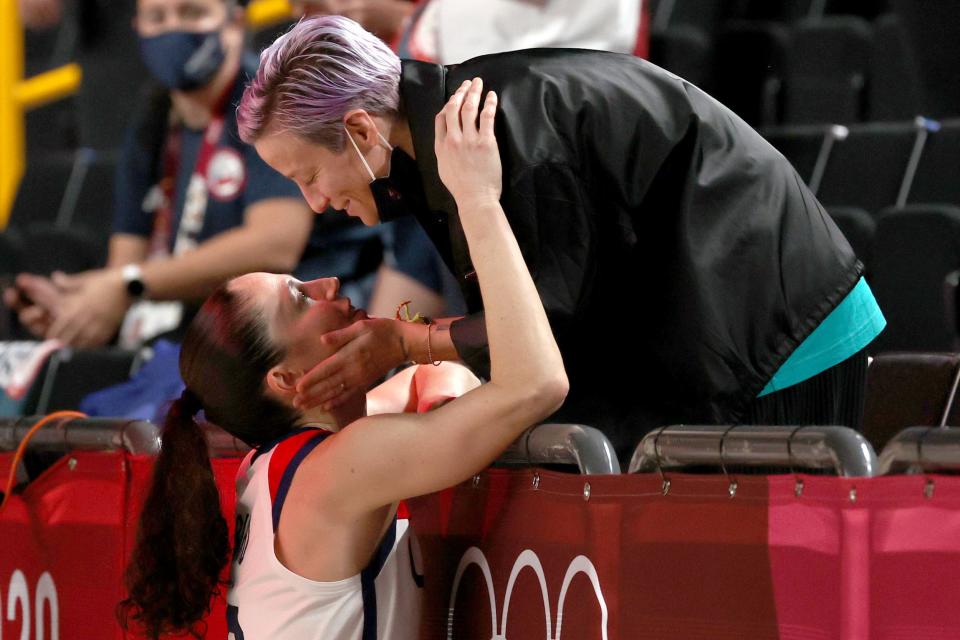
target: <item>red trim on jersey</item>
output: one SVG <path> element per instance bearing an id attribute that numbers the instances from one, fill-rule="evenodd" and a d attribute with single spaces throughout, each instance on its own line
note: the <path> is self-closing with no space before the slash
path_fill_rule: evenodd
<path id="1" fill-rule="evenodd" d="M 269 464 L 268 475 L 268 481 L 271 503 L 275 501 L 281 480 L 285 471 L 296 454 L 306 443 L 317 435 L 318 429 L 308 429 L 282 441 L 273 449 Z"/>

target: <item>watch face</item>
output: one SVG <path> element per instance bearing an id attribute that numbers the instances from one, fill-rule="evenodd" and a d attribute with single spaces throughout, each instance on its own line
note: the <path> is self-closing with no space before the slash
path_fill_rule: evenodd
<path id="1" fill-rule="evenodd" d="M 143 281 L 138 278 L 127 281 L 126 285 L 128 294 L 133 297 L 138 298 L 144 294 L 145 288 Z"/>

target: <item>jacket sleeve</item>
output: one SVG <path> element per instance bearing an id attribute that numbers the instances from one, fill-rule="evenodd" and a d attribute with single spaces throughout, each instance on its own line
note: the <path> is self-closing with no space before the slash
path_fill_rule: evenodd
<path id="1" fill-rule="evenodd" d="M 513 176 L 506 183 L 501 202 L 537 288 L 561 351 L 574 345 L 577 335 L 573 329 L 584 310 L 581 305 L 591 297 L 595 267 L 596 224 L 585 198 L 583 186 L 574 168 L 561 163 L 542 163 L 515 171 Z M 477 375 L 488 379 L 490 366 L 484 315 L 479 311 L 451 324 L 451 337 L 460 356 Z"/>

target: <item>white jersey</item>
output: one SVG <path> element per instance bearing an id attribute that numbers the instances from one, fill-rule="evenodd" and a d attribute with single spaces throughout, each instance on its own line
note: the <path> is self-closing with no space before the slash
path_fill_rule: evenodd
<path id="1" fill-rule="evenodd" d="M 318 582 L 299 576 L 282 565 L 274 552 L 274 536 L 285 498 L 299 464 L 330 433 L 321 429 L 305 428 L 296 430 L 277 442 L 250 453 L 241 464 L 236 480 L 237 500 L 236 532 L 230 586 L 227 596 L 229 640 L 412 640 L 419 636 L 422 577 L 415 555 L 416 544 L 403 509 L 385 534 L 371 564 L 357 575 L 336 582 Z"/>

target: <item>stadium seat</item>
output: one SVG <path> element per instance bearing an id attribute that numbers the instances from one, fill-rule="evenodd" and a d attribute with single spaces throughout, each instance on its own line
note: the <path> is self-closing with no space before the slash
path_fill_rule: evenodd
<path id="1" fill-rule="evenodd" d="M 109 236 L 112 230 L 114 187 L 115 175 L 119 153 L 110 151 L 97 151 L 91 155 L 82 183 L 73 203 L 65 203 L 64 209 L 65 217 L 58 221 L 60 225 L 83 230 L 96 242 L 100 254 L 105 256 Z"/>
<path id="2" fill-rule="evenodd" d="M 876 450 L 880 450 L 892 437 L 903 429 L 912 426 L 939 426 L 944 423 L 953 425 L 960 424 L 960 408 L 954 395 L 954 403 L 950 402 L 952 391 L 960 373 L 960 354 L 950 353 L 887 353 L 876 356 L 868 368 L 862 431 Z"/>
<path id="3" fill-rule="evenodd" d="M 26 147 L 28 162 L 39 160 L 51 152 L 62 152 L 74 149 L 78 143 L 78 118 L 76 97 L 70 96 L 27 111 L 24 118 Z M 75 21 L 70 16 L 73 2 L 64 5 L 65 18 L 58 26 L 47 29 L 24 29 L 24 78 L 30 78 L 73 61 L 77 37 Z"/>
<path id="4" fill-rule="evenodd" d="M 772 20 L 791 22 L 807 18 L 821 18 L 826 15 L 852 15 L 872 20 L 889 8 L 887 0 L 727 0 L 727 16 L 752 20 Z"/>
<path id="5" fill-rule="evenodd" d="M 934 205 L 914 205 L 899 209 L 887 209 L 879 216 L 871 261 L 871 285 L 889 325 L 873 344 L 873 351 L 953 351 L 957 346 L 957 328 L 952 319 L 956 313 L 948 305 L 946 277 L 960 267 L 960 208 Z"/>
<path id="6" fill-rule="evenodd" d="M 45 153 L 39 158 L 29 161 L 18 189 L 10 215 L 9 226 L 23 228 L 32 224 L 47 222 L 52 224 L 56 219 L 69 181 L 79 163 L 83 162 L 82 155 L 72 152 Z"/>
<path id="7" fill-rule="evenodd" d="M 789 160 L 805 183 L 809 184 L 820 157 L 824 150 L 830 128 L 822 125 L 808 125 L 804 126 L 785 126 L 766 128 L 761 131 L 764 137 Z"/>
<path id="8" fill-rule="evenodd" d="M 21 270 L 22 254 L 23 249 L 22 242 L 22 238 L 18 230 L 14 229 L 10 229 L 0 233 L 0 279 L 16 274 Z"/>
<path id="9" fill-rule="evenodd" d="M 826 207 L 860 207 L 875 215 L 882 209 L 896 204 L 911 153 L 918 134 L 917 126 L 911 122 L 898 123 L 871 123 L 848 127 L 846 137 L 835 141 L 815 195 Z"/>
<path id="10" fill-rule="evenodd" d="M 866 78 L 869 62 L 872 33 L 869 23 L 860 18 L 848 16 L 832 16 L 821 19 L 800 21 L 795 27 L 792 42 L 787 54 L 785 85 L 784 123 L 848 123 L 861 121 L 864 117 Z"/>
<path id="11" fill-rule="evenodd" d="M 650 61 L 702 88 L 709 79 L 711 54 L 710 40 L 705 32 L 695 26 L 679 25 L 666 30 L 652 32 L 650 42 Z"/>
<path id="12" fill-rule="evenodd" d="M 960 115 L 960 84 L 957 72 L 957 59 L 960 54 L 960 4 L 955 0 L 891 0 L 891 5 L 900 18 L 906 39 L 915 58 L 921 89 L 921 113 L 928 117 L 944 119 Z"/>
<path id="13" fill-rule="evenodd" d="M 830 207 L 829 213 L 848 241 L 859 259 L 866 265 L 868 272 L 871 264 L 871 252 L 877 225 L 873 217 L 863 209 L 852 207 Z"/>
<path id="14" fill-rule="evenodd" d="M 80 145 L 100 150 L 119 148 L 123 141 L 127 125 L 132 122 L 137 103 L 149 75 L 140 54 L 138 37 L 131 26 L 136 10 L 136 3 L 78 2 L 79 37 L 76 58 L 83 71 L 83 82 L 76 97 L 78 129 L 78 141 Z"/>
<path id="15" fill-rule="evenodd" d="M 24 117 L 24 133 L 26 137 L 26 155 L 28 164 L 42 162 L 52 154 L 66 154 L 77 148 L 79 141 L 76 98 L 72 96 L 29 110 Z"/>
<path id="16" fill-rule="evenodd" d="M 13 282 L 14 275 L 21 270 L 22 252 L 22 240 L 19 233 L 15 230 L 8 230 L 0 233 L 0 293 Z M 16 334 L 15 330 L 16 322 L 13 312 L 0 303 L 0 341 L 12 339 Z"/>
<path id="17" fill-rule="evenodd" d="M 83 229 L 61 228 L 51 225 L 32 225 L 23 231 L 23 258 L 21 264 L 22 270 L 31 273 L 46 275 L 58 270 L 68 273 L 74 273 L 103 266 L 106 258 L 101 240 Z"/>
<path id="18" fill-rule="evenodd" d="M 869 119 L 876 121 L 907 120 L 911 119 L 921 112 L 920 105 L 920 86 L 914 59 L 904 35 L 898 16 L 894 14 L 886 14 L 877 19 L 874 25 L 874 38 L 871 56 L 869 88 Z"/>
<path id="19" fill-rule="evenodd" d="M 923 150 L 914 180 L 908 196 L 907 203 L 944 203 L 960 206 L 960 139 L 960 120 L 941 122 L 941 129 L 930 136 Z"/>
<path id="20" fill-rule="evenodd" d="M 823 15 L 846 15 L 857 16 L 869 20 L 874 20 L 890 9 L 888 0 L 814 0 L 811 4 L 814 10 L 820 9 Z"/>
<path id="21" fill-rule="evenodd" d="M 753 126 L 771 125 L 779 123 L 779 101 L 785 53 L 788 45 L 788 30 L 782 25 L 770 22 L 731 21 L 724 24 L 717 38 L 715 48 L 715 67 L 714 96 Z"/>
<path id="22" fill-rule="evenodd" d="M 725 12 L 725 0 L 700 0 L 693 2 L 686 0 L 659 0 L 651 6 L 650 12 L 652 28 L 656 30 L 672 29 L 681 25 L 695 27 L 708 34 L 714 33 L 719 26 Z"/>
<path id="23" fill-rule="evenodd" d="M 51 357 L 42 376 L 35 404 L 26 414 L 45 414 L 57 410 L 77 409 L 82 399 L 90 393 L 127 380 L 136 370 L 140 363 L 139 352 L 112 348 L 85 350 L 78 350 L 66 348 L 55 352 Z"/>
<path id="24" fill-rule="evenodd" d="M 739 19 L 755 21 L 769 21 L 792 22 L 809 16 L 814 0 L 729 0 L 727 8 L 727 16 L 733 19 Z"/>

